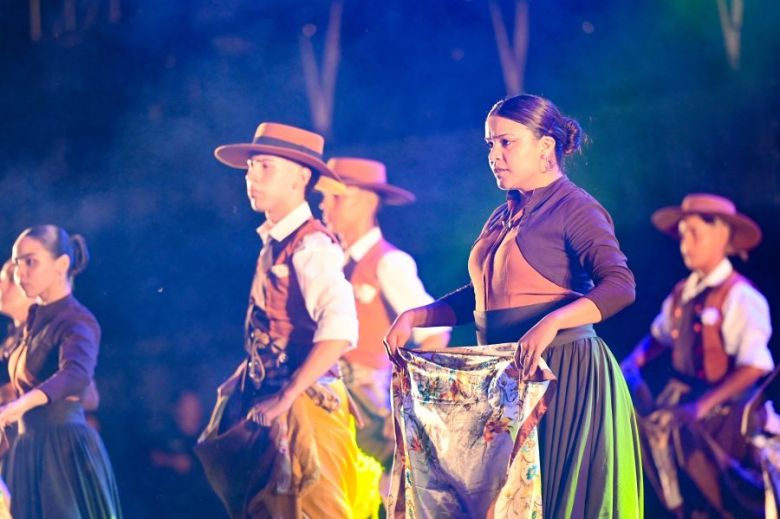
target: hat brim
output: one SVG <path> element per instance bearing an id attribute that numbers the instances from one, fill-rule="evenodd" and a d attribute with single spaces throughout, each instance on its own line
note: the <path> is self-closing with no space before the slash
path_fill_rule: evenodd
<path id="1" fill-rule="evenodd" d="M 292 149 L 270 145 L 246 143 L 242 144 L 230 144 L 217 147 L 214 152 L 215 159 L 230 167 L 243 170 L 247 170 L 247 162 L 252 156 L 263 154 L 278 156 L 301 164 L 317 172 L 320 176 L 315 187 L 319 191 L 336 194 L 344 194 L 346 190 L 344 183 L 335 172 L 329 169 L 323 161 L 311 155 Z"/>
<path id="2" fill-rule="evenodd" d="M 686 216 L 699 214 L 717 217 L 728 223 L 731 230 L 730 243 L 735 252 L 749 251 L 756 247 L 762 240 L 762 232 L 758 224 L 748 217 L 739 213 L 733 215 L 713 212 L 695 211 L 684 211 L 678 206 L 670 206 L 656 210 L 651 217 L 652 224 L 661 232 L 679 240 L 678 224 Z"/>
<path id="3" fill-rule="evenodd" d="M 409 191 L 395 186 L 383 183 L 374 183 L 355 181 L 347 179 L 343 179 L 345 186 L 352 186 L 371 191 L 376 193 L 380 198 L 384 204 L 397 206 L 409 204 L 416 200 L 415 195 Z"/>

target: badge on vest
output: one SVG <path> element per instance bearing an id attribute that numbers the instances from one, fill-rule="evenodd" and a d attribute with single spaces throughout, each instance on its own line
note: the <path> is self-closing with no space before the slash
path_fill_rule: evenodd
<path id="1" fill-rule="evenodd" d="M 369 303 L 377 296 L 378 290 L 374 286 L 367 284 L 359 284 L 353 286 L 354 291 L 356 299 L 361 303 L 365 304 Z"/>
<path id="2" fill-rule="evenodd" d="M 270 272 L 277 278 L 285 278 L 289 277 L 289 267 L 285 264 L 278 264 L 274 265 L 270 268 Z"/>
<path id="3" fill-rule="evenodd" d="M 700 317 L 703 325 L 711 326 L 716 325 L 719 321 L 721 316 L 719 308 L 711 307 L 707 307 L 703 309 Z"/>

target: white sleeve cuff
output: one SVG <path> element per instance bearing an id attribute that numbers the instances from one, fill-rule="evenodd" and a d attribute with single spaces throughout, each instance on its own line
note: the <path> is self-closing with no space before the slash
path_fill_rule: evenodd
<path id="1" fill-rule="evenodd" d="M 669 346 L 673 345 L 673 340 L 671 336 L 671 316 L 672 296 L 670 295 L 665 298 L 662 305 L 661 312 L 656 316 L 651 325 L 650 330 L 652 337 L 662 344 Z"/>
<path id="2" fill-rule="evenodd" d="M 322 233 L 312 233 L 303 239 L 300 248 L 293 254 L 293 263 L 307 310 L 316 324 L 316 328 L 313 340 L 316 342 L 326 340 L 343 340 L 349 342 L 349 349 L 353 349 L 357 346 L 358 336 L 358 323 L 352 287 L 345 278 L 342 270 L 343 260 L 343 252 L 340 246 L 332 242 L 329 237 Z"/>

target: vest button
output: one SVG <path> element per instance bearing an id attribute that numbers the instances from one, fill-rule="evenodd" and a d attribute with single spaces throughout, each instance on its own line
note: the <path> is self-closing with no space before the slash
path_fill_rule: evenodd
<path id="1" fill-rule="evenodd" d="M 679 335 L 679 330 L 675 329 L 673 329 L 670 334 L 673 339 L 678 339 L 680 334 Z"/>
<path id="2" fill-rule="evenodd" d="M 702 325 L 700 323 L 696 323 L 693 325 L 693 329 L 695 333 L 700 333 L 702 329 Z"/>

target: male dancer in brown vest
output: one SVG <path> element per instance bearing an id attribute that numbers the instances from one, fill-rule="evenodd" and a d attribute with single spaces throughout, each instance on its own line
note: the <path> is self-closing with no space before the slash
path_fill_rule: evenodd
<path id="1" fill-rule="evenodd" d="M 357 447 L 347 391 L 339 376 L 338 359 L 357 344 L 357 318 L 351 288 L 342 272 L 343 252 L 335 238 L 313 215 L 305 198 L 312 188 L 344 192 L 344 186 L 322 160 L 323 137 L 305 130 L 276 123 L 261 123 L 252 143 L 220 146 L 215 151 L 216 158 L 230 167 L 246 170 L 246 189 L 252 209 L 265 214 L 266 220 L 258 229 L 262 245 L 251 290 L 245 328 L 246 361 L 219 390 L 217 408 L 196 449 L 211 482 L 232 517 L 356 517 L 370 515 L 379 505 L 378 493 L 360 495 L 363 479 L 379 478 L 380 469 L 363 464 Z"/>
<path id="2" fill-rule="evenodd" d="M 621 364 L 629 384 L 637 391 L 637 407 L 647 415 L 640 420 L 647 477 L 667 508 L 681 516 L 703 513 L 703 517 L 763 516 L 763 490 L 759 469 L 753 461 L 742 421 L 744 404 L 759 380 L 775 368 L 767 345 L 771 332 L 768 303 L 748 280 L 734 270 L 727 256 L 731 254 L 744 255 L 761 241 L 761 229 L 749 218 L 737 212 L 733 203 L 725 198 L 708 194 L 692 194 L 685 197 L 680 207 L 667 207 L 654 212 L 652 222 L 659 230 L 679 239 L 682 257 L 691 274 L 676 285 L 651 326 L 651 332 Z M 637 371 L 649 361 L 671 348 L 671 378 L 654 402 L 643 401 L 642 394 L 649 395 Z"/>
<path id="3" fill-rule="evenodd" d="M 410 192 L 387 183 L 385 165 L 377 161 L 358 158 L 339 157 L 328 160 L 328 167 L 337 173 L 347 187 L 347 193 L 342 195 L 325 194 L 321 205 L 324 220 L 330 229 L 338 235 L 346 251 L 345 274 L 352 284 L 358 313 L 359 327 L 358 347 L 344 355 L 342 366 L 347 384 L 360 406 L 366 424 L 358 433 L 358 445 L 388 468 L 393 454 L 393 438 L 389 388 L 391 368 L 382 340 L 396 316 L 404 310 L 432 302 L 417 274 L 416 264 L 410 255 L 398 249 L 384 239 L 378 224 L 377 213 L 383 204 L 400 205 L 411 203 L 416 198 Z M 449 337 L 449 328 L 418 329 L 412 339 L 422 348 L 446 347 Z"/>

